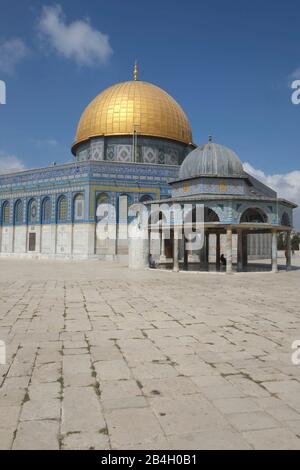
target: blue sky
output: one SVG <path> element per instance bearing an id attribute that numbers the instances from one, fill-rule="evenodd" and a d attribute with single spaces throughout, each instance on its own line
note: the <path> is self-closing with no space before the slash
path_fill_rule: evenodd
<path id="1" fill-rule="evenodd" d="M 139 59 L 140 78 L 154 83 L 165 89 L 181 104 L 189 118 L 193 131 L 194 141 L 199 144 L 205 142 L 209 133 L 213 134 L 215 141 L 233 148 L 244 162 L 248 163 L 266 179 L 268 174 L 275 186 L 291 184 L 286 180 L 280 183 L 273 176 L 279 174 L 282 178 L 294 171 L 299 179 L 293 180 L 293 191 L 298 191 L 300 183 L 299 145 L 300 141 L 299 125 L 300 107 L 292 104 L 289 83 L 300 74 L 300 30 L 299 26 L 300 4 L 297 0 L 278 1 L 270 0 L 187 0 L 183 1 L 157 0 L 146 1 L 124 0 L 61 0 L 56 2 L 35 0 L 0 0 L 0 78 L 7 83 L 7 104 L 0 107 L 0 158 L 13 157 L 27 167 L 44 166 L 53 161 L 64 162 L 73 158 L 70 151 L 77 123 L 83 109 L 96 94 L 113 83 L 131 79 L 134 59 Z M 84 46 L 77 37 L 79 46 L 65 42 L 68 27 L 78 20 L 92 42 L 84 60 Z M 49 31 L 49 22 L 45 23 L 46 8 L 54 5 L 63 31 Z M 95 37 L 99 43 L 100 51 L 92 50 Z"/>

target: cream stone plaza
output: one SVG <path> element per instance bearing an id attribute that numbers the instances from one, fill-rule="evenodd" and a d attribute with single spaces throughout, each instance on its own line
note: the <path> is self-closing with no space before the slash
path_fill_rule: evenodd
<path id="1" fill-rule="evenodd" d="M 292 363 L 292 343 L 300 337 L 300 256 L 293 257 L 293 270 L 284 271 L 285 260 L 282 254 L 279 260 L 279 273 L 263 272 L 233 274 L 180 272 L 155 270 L 131 271 L 123 264 L 106 261 L 71 261 L 2 259 L 0 277 L 1 306 L 0 311 L 0 338 L 6 345 L 7 365 L 0 365 L 0 449 L 296 449 L 300 449 L 300 367 Z"/>

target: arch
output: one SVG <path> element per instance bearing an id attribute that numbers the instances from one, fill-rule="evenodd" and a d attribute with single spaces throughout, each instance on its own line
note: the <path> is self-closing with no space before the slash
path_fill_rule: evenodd
<path id="1" fill-rule="evenodd" d="M 267 223 L 268 219 L 268 218 L 264 211 L 259 208 L 255 207 L 247 208 L 242 214 L 240 218 L 240 223 Z"/>
<path id="2" fill-rule="evenodd" d="M 204 218 L 205 216 L 205 222 L 209 223 L 220 222 L 220 220 L 218 214 L 212 209 L 208 207 L 205 207 L 205 213 Z"/>
<path id="3" fill-rule="evenodd" d="M 118 200 L 118 209 L 117 207 L 118 213 L 118 223 L 123 223 L 123 224 L 128 222 L 128 218 L 129 206 L 131 205 L 132 201 L 132 200 L 131 196 L 125 193 L 119 195 Z"/>
<path id="4" fill-rule="evenodd" d="M 131 204 L 131 198 L 127 193 L 119 194 L 118 200 L 117 211 L 117 254 L 128 254 L 128 223 L 130 222 L 129 215 L 129 208 Z"/>
<path id="5" fill-rule="evenodd" d="M 212 209 L 206 206 L 204 208 L 204 222 L 207 223 L 215 223 L 220 222 L 220 220 L 218 214 Z M 192 212 L 192 223 L 195 223 L 196 221 L 196 207 L 193 207 Z M 188 212 L 187 216 L 186 214 L 185 220 L 189 220 L 188 219 L 190 212 Z M 201 219 L 200 221 L 197 222 L 201 222 Z"/>
<path id="6" fill-rule="evenodd" d="M 281 225 L 284 226 L 291 226 L 290 218 L 287 212 L 285 212 L 282 214 L 281 221 Z"/>
<path id="7" fill-rule="evenodd" d="M 67 222 L 68 214 L 68 201 L 66 196 L 65 195 L 61 195 L 58 199 L 57 204 L 57 223 L 65 223 Z"/>
<path id="8" fill-rule="evenodd" d="M 96 198 L 95 213 L 95 218 L 98 222 L 102 217 L 103 216 L 99 217 L 97 214 L 98 207 L 104 204 L 108 204 L 110 200 L 109 195 L 106 193 L 99 193 Z"/>
<path id="9" fill-rule="evenodd" d="M 96 198 L 97 205 L 105 203 L 108 203 L 109 201 L 109 195 L 106 193 L 99 193 Z"/>
<path id="10" fill-rule="evenodd" d="M 38 204 L 36 199 L 31 199 L 28 204 L 27 217 L 28 224 L 33 224 L 37 223 L 38 219 Z"/>
<path id="11" fill-rule="evenodd" d="M 142 203 L 150 201 L 153 201 L 153 197 L 147 194 L 144 194 L 144 195 L 140 197 L 139 202 Z"/>
<path id="12" fill-rule="evenodd" d="M 163 203 L 155 205 L 148 206 L 148 224 L 151 225 L 158 224 L 156 223 L 161 222 L 164 224 L 168 224 L 166 223 L 170 222 L 170 218 L 171 210 L 169 204 Z"/>
<path id="13" fill-rule="evenodd" d="M 23 223 L 23 203 L 21 199 L 19 199 L 15 202 L 14 209 L 14 223 L 15 225 L 19 225 Z"/>
<path id="14" fill-rule="evenodd" d="M 2 215 L 1 220 L 3 225 L 8 225 L 10 221 L 10 205 L 9 201 L 4 201 L 2 205 Z"/>
<path id="15" fill-rule="evenodd" d="M 78 222 L 84 220 L 84 197 L 83 193 L 79 193 L 75 195 L 73 199 L 73 220 L 74 222 Z"/>
<path id="16" fill-rule="evenodd" d="M 46 197 L 43 199 L 42 206 L 42 215 L 41 219 L 43 224 L 48 223 L 50 223 L 52 218 L 51 215 L 52 212 L 51 203 L 50 197 Z"/>
<path id="17" fill-rule="evenodd" d="M 109 194 L 104 192 L 96 194 L 95 213 L 96 228 L 95 249 L 95 253 L 99 255 L 107 254 L 110 246 L 109 237 L 111 232 L 115 237 L 116 232 L 110 231 L 109 226 L 110 222 L 115 228 L 115 208 L 109 205 L 110 203 L 110 199 Z"/>

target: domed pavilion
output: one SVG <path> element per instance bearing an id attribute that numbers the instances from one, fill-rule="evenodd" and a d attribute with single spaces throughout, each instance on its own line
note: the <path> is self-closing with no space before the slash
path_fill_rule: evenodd
<path id="1" fill-rule="evenodd" d="M 296 205 L 277 196 L 276 192 L 245 172 L 240 159 L 234 151 L 224 146 L 212 142 L 212 136 L 209 141 L 190 152 L 181 165 L 178 177 L 171 182 L 171 198 L 158 201 L 154 204 L 146 203 L 148 211 L 147 221 L 150 243 L 145 242 L 140 245 L 142 252 L 135 262 L 148 265 L 148 254 L 156 266 L 170 267 L 170 261 L 174 270 L 223 270 L 230 274 L 235 267 L 237 271 L 246 270 L 252 241 L 264 243 L 264 258 L 271 257 L 271 270 L 276 273 L 278 269 L 277 254 L 277 237 L 279 232 L 285 232 L 287 240 L 287 269 L 291 268 L 291 233 L 293 222 L 293 210 Z M 189 242 L 197 236 L 202 242 L 194 245 Z"/>

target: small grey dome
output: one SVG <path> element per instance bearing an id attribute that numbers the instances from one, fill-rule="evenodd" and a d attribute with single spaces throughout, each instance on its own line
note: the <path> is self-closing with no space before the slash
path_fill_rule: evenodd
<path id="1" fill-rule="evenodd" d="M 239 158 L 235 152 L 224 146 L 210 142 L 195 149 L 187 155 L 180 168 L 179 175 L 179 179 L 186 179 L 201 176 L 234 177 L 239 177 L 244 176 L 243 166 Z"/>

